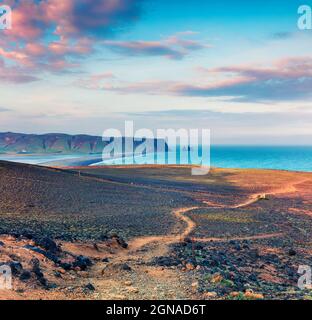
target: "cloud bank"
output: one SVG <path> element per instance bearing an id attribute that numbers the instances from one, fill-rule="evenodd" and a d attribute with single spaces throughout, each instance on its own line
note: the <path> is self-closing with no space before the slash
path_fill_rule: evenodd
<path id="1" fill-rule="evenodd" d="M 95 0 L 91 2 L 86 0 L 8 0 L 7 4 L 11 6 L 13 18 L 13 29 L 2 31 L 0 43 L 0 57 L 1 65 L 0 80 L 16 83 L 27 82 L 37 79 L 28 75 L 44 71 L 53 72 L 67 72 L 79 67 L 79 59 L 93 52 L 95 43 L 100 39 L 104 39 L 135 22 L 141 14 L 141 0 Z M 9 66 L 14 62 L 18 68 L 13 69 Z"/>
<path id="2" fill-rule="evenodd" d="M 297 99 L 302 100 L 312 97 L 312 57 L 296 57 L 279 60 L 270 65 L 259 66 L 251 65 L 226 66 L 212 69 L 200 68 L 200 74 L 195 81 L 190 82 L 186 81 L 159 81 L 153 80 L 149 81 L 128 83 L 114 81 L 110 86 L 107 82 L 105 87 L 98 83 L 93 83 L 92 89 L 117 91 L 115 92 L 126 94 L 174 95 L 178 96 L 199 97 L 208 97 L 223 98 L 227 101 L 252 102 L 273 102 L 295 100 Z"/>

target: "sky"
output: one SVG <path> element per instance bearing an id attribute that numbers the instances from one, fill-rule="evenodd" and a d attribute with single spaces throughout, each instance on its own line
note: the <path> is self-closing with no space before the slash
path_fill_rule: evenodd
<path id="1" fill-rule="evenodd" d="M 220 0 L 216 1 L 204 0 L 0 0 L 0 4 L 9 5 L 12 9 L 12 30 L 0 30 L 0 131 L 35 133 L 64 132 L 64 133 L 101 135 L 104 130 L 110 128 L 123 129 L 125 120 L 133 120 L 136 129 L 187 128 L 210 129 L 213 144 L 312 144 L 312 30 L 299 30 L 297 26 L 299 5 L 308 4 L 309 0 L 261 0 Z"/>

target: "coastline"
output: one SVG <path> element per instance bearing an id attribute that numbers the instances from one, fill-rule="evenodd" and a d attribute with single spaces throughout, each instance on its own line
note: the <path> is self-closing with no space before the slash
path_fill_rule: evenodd
<path id="1" fill-rule="evenodd" d="M 312 147 L 304 146 L 305 147 L 283 146 L 278 147 L 268 146 L 263 146 L 259 147 L 253 146 L 212 146 L 210 158 L 210 161 L 204 164 L 219 168 L 238 169 L 280 170 L 294 172 L 312 172 Z M 120 166 L 124 165 L 120 159 L 120 155 L 116 155 L 115 158 L 104 163 L 102 159 L 102 154 L 84 154 L 78 153 L 72 154 L 68 153 L 60 154 L 44 154 L 16 155 L 12 154 L 0 155 L 0 159 L 11 161 L 21 162 L 45 166 L 58 167 L 103 166 Z M 153 155 L 150 154 L 145 157 L 135 157 L 133 164 L 130 157 L 126 158 L 127 162 L 126 165 L 132 165 L 137 166 L 144 163 L 154 164 L 155 160 Z M 161 154 L 158 165 L 189 165 L 190 159 L 183 163 L 179 161 L 178 154 L 174 158 L 174 154 L 170 153 L 170 158 L 168 162 Z M 112 160 L 116 160 L 116 164 L 110 164 Z"/>

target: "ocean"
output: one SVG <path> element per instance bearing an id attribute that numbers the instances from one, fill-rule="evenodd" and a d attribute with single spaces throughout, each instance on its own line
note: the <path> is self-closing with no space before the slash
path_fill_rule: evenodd
<path id="1" fill-rule="evenodd" d="M 312 146 L 216 146 L 211 148 L 211 162 L 212 166 L 227 168 L 248 168 L 271 169 L 312 172 Z"/>
<path id="2" fill-rule="evenodd" d="M 312 172 L 312 146 L 212 146 L 211 151 L 210 163 L 212 167 L 231 168 L 247 168 L 270 169 L 274 169 Z M 66 160 L 66 164 L 70 165 L 70 159 L 76 160 L 82 156 L 72 155 L 45 155 L 44 156 L 34 155 L 12 156 L 0 155 L 0 160 L 4 160 L 41 165 L 49 162 Z M 177 158 L 173 152 L 169 154 L 169 161 L 166 161 L 163 154 L 158 157 L 158 164 L 190 164 L 190 159 L 187 157 L 183 159 L 179 159 L 179 152 Z M 154 154 L 149 154 L 145 156 L 135 157 L 135 164 L 154 164 Z M 120 160 L 115 159 L 102 162 L 95 162 L 90 165 L 102 165 L 123 164 Z M 127 157 L 125 162 L 131 165 L 132 159 Z M 208 166 L 209 162 L 207 158 L 203 164 Z M 193 164 L 197 164 L 195 161 Z"/>

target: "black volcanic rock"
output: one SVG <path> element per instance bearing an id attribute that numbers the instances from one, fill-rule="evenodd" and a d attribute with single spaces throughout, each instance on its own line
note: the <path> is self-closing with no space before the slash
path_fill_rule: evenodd
<path id="1" fill-rule="evenodd" d="M 73 264 L 74 267 L 78 267 L 82 270 L 86 270 L 88 267 L 92 266 L 93 263 L 92 262 L 88 257 L 85 257 L 81 255 L 82 256 L 78 256 Z"/>

